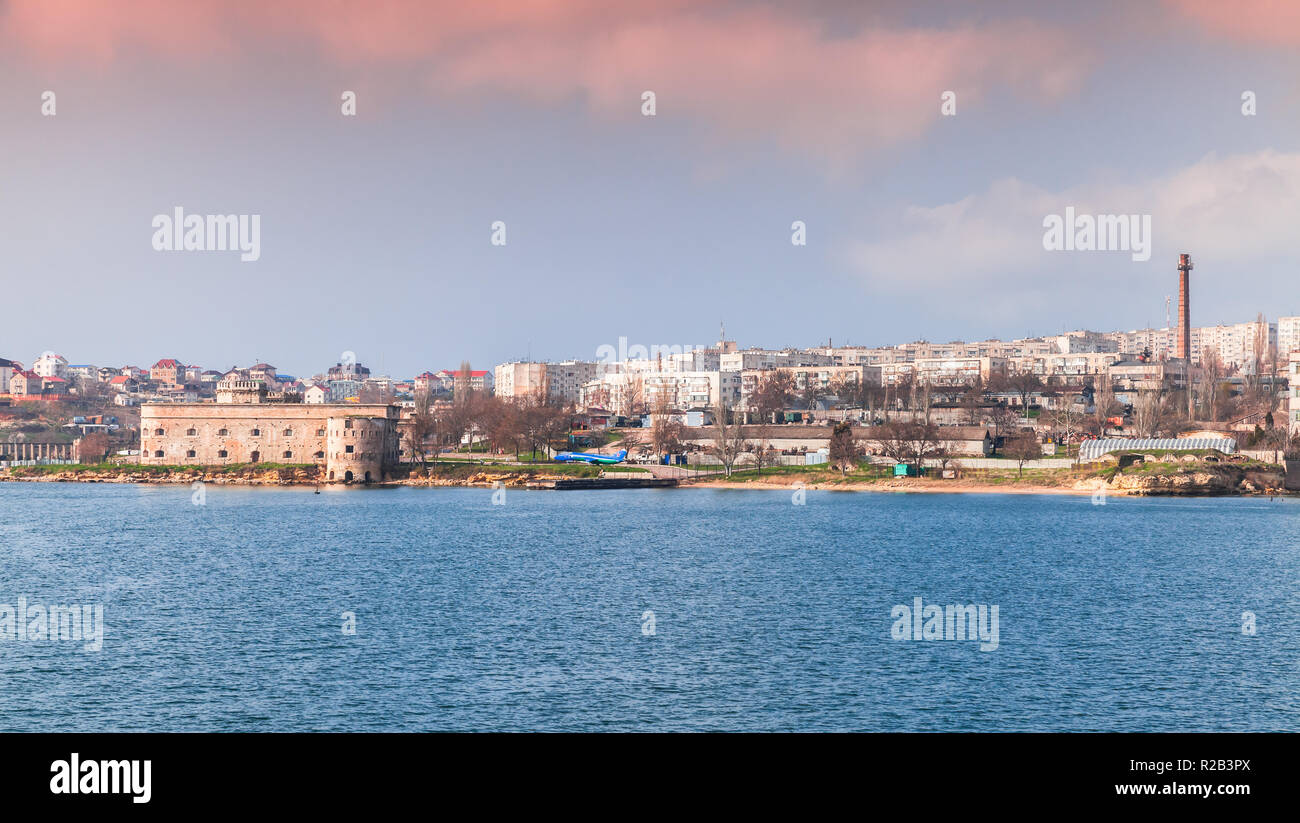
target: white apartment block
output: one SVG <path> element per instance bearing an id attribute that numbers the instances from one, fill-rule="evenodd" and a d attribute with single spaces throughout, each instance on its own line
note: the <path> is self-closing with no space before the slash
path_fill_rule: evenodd
<path id="1" fill-rule="evenodd" d="M 803 367 L 836 365 L 835 358 L 831 355 L 818 351 L 786 350 L 776 351 L 772 350 L 750 349 L 720 355 L 719 368 L 725 371 L 741 371 L 757 369 L 790 369 Z"/>
<path id="2" fill-rule="evenodd" d="M 510 398 L 520 398 L 537 395 L 547 383 L 547 363 L 514 362 L 497 365 L 494 369 L 494 390 L 497 397 Z"/>
<path id="3" fill-rule="evenodd" d="M 1077 330 L 1052 338 L 1057 353 L 1062 354 L 1101 353 L 1117 353 L 1119 349 L 1118 343 L 1110 336 L 1105 333 L 1082 330 Z"/>
<path id="4" fill-rule="evenodd" d="M 1268 359 L 1272 346 L 1279 345 L 1280 326 L 1264 321 L 1249 321 L 1244 323 L 1192 328 L 1190 345 L 1193 364 L 1199 365 L 1207 349 L 1213 350 L 1225 366 L 1251 367 L 1254 361 L 1256 349 L 1262 340 L 1261 357 Z M 1176 356 L 1176 329 L 1141 329 L 1124 332 L 1111 332 L 1106 335 L 1116 342 L 1119 353 L 1132 357 L 1149 349 L 1154 359 L 1169 359 Z"/>
<path id="5" fill-rule="evenodd" d="M 1011 362 L 1011 369 L 1015 371 L 1029 371 L 1041 377 L 1098 374 L 1105 373 L 1111 364 L 1119 361 L 1122 356 L 1114 352 L 1083 351 L 1072 353 L 1063 353 L 1019 359 Z"/>
<path id="6" fill-rule="evenodd" d="M 842 382 L 846 384 L 863 384 L 881 386 L 881 367 L 861 365 L 851 366 L 821 365 L 780 369 L 791 374 L 795 392 L 800 393 L 806 391 L 809 385 L 814 385 L 825 393 L 829 393 Z M 751 399 L 762 381 L 773 373 L 774 369 L 747 369 L 739 373 L 741 377 L 738 403 L 742 408 L 752 408 Z"/>
<path id="7" fill-rule="evenodd" d="M 647 374 L 643 386 L 646 405 L 652 411 L 663 403 L 672 409 L 714 408 L 720 401 L 734 406 L 739 400 L 742 373 L 730 371 L 701 371 L 697 372 L 663 372 Z"/>
<path id="8" fill-rule="evenodd" d="M 68 362 L 65 357 L 47 351 L 37 359 L 33 366 L 33 372 L 42 377 L 58 377 L 67 379 L 67 370 Z"/>
<path id="9" fill-rule="evenodd" d="M 891 363 L 880 366 L 882 385 L 894 385 L 911 375 L 918 381 L 923 381 L 935 385 L 957 386 L 970 384 L 978 378 L 986 382 L 1007 376 L 1010 368 L 1010 359 L 1005 357 L 951 357 L 947 358 L 924 358 L 905 363 Z"/>
<path id="10" fill-rule="evenodd" d="M 1277 321 L 1277 349 L 1280 361 L 1286 362 L 1287 357 L 1291 352 L 1300 351 L 1300 316 L 1293 316 L 1289 317 L 1279 317 Z"/>
<path id="11" fill-rule="evenodd" d="M 742 373 L 725 371 L 636 371 L 604 374 L 584 384 L 579 396 L 579 405 L 605 408 L 617 415 L 636 415 L 651 411 L 663 403 L 674 409 L 711 408 L 720 402 L 733 406 L 740 402 Z"/>
<path id="12" fill-rule="evenodd" d="M 566 403 L 579 403 L 582 386 L 596 377 L 603 368 L 599 363 L 571 360 L 545 364 L 545 375 L 548 395 L 553 399 L 557 399 Z"/>

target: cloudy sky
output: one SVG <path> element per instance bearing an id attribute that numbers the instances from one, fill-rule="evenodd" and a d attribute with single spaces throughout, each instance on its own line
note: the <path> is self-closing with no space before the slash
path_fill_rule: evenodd
<path id="1" fill-rule="evenodd" d="M 219 369 L 264 359 L 295 375 L 320 371 L 346 351 L 394 377 L 471 361 L 478 368 L 512 358 L 592 358 L 601 344 L 706 344 L 723 323 L 740 345 L 884 344 L 1161 326 L 1179 251 L 1194 257 L 1194 325 L 1300 313 L 1300 4 L 1270 0 L 1067 3 L 745 2 L 738 0 L 528 0 L 323 2 L 0 0 L 0 355 L 28 362 L 51 349 L 78 363 L 147 365 L 164 356 Z M 1045 251 L 1043 219 L 1070 206 L 1085 214 L 1150 214 L 1154 241 L 1148 263 L 1125 252 Z M 156 252 L 152 220 L 179 207 L 191 214 L 260 214 L 261 259 L 242 263 L 237 252 Z M 792 222 L 805 222 L 807 245 L 791 244 Z M 356 92 L 356 117 L 341 113 L 343 92 Z M 506 245 L 491 244 L 493 221 L 506 223 Z M 655 116 L 642 115 L 644 91 L 655 92 Z M 940 113 L 946 91 L 955 93 L 956 115 Z M 42 114 L 44 92 L 54 91 L 55 115 Z M 1243 115 L 1243 93 L 1252 92 L 1256 114 Z"/>

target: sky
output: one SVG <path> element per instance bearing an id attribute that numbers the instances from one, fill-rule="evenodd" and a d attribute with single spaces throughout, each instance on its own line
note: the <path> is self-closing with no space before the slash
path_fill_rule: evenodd
<path id="1" fill-rule="evenodd" d="M 0 356 L 30 363 L 47 350 L 79 363 L 146 366 L 165 356 L 219 370 L 264 361 L 299 377 L 321 371 L 349 352 L 376 372 L 402 377 L 470 362 L 476 369 L 513 359 L 594 359 L 601 345 L 705 345 L 725 334 L 745 346 L 875 345 L 1165 326 L 1166 296 L 1177 298 L 1177 254 L 1192 254 L 1194 326 L 1300 314 L 1300 4 L 1273 0 L 1064 3 L 1002 2 L 745 2 L 741 0 L 528 0 L 323 2 L 0 0 Z M 188 215 L 258 215 L 260 257 L 245 262 L 238 251 L 157 250 L 154 219 L 180 208 Z M 1150 215 L 1150 259 L 1122 250 L 1046 250 L 1043 220 L 1070 207 L 1082 215 Z M 796 220 L 805 226 L 805 244 L 791 243 Z M 355 115 L 345 115 L 344 92 L 355 94 Z M 644 91 L 654 92 L 654 115 L 644 114 Z M 505 225 L 504 246 L 492 242 L 497 220 Z"/>

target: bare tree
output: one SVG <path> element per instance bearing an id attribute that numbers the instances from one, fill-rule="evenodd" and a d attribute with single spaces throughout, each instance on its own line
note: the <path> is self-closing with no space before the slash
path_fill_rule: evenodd
<path id="1" fill-rule="evenodd" d="M 655 453 L 660 455 L 674 453 L 681 449 L 682 425 L 672 414 L 672 409 L 666 397 L 661 396 L 656 402 L 656 407 L 652 414 L 651 439 Z"/>
<path id="2" fill-rule="evenodd" d="M 1166 405 L 1160 391 L 1153 389 L 1139 391 L 1133 405 L 1133 415 L 1134 427 L 1140 437 L 1154 437 L 1162 426 L 1167 412 Z"/>
<path id="3" fill-rule="evenodd" d="M 720 400 L 715 409 L 715 417 L 712 434 L 713 444 L 709 451 L 717 457 L 722 465 L 726 476 L 730 477 L 739 455 L 745 451 L 748 445 L 743 435 L 742 426 L 734 419 L 733 409 Z"/>
<path id="4" fill-rule="evenodd" d="M 1109 418 L 1118 413 L 1119 406 L 1112 389 L 1109 374 L 1099 374 L 1094 384 L 1093 398 L 1094 410 L 1094 419 L 1099 436 L 1104 436 Z"/>
<path id="5" fill-rule="evenodd" d="M 1014 429 L 1017 424 L 1018 417 L 1010 407 L 1003 403 L 998 403 L 989 409 L 988 416 L 993 427 L 995 441 Z"/>
<path id="6" fill-rule="evenodd" d="M 100 431 L 96 431 L 81 437 L 77 450 L 79 458 L 83 463 L 99 463 L 103 461 L 110 448 L 110 441 L 108 435 Z"/>
<path id="7" fill-rule="evenodd" d="M 457 402 L 472 402 L 472 395 L 474 391 L 472 382 L 473 372 L 469 360 L 463 360 L 458 370 L 453 376 L 453 399 Z"/>
<path id="8" fill-rule="evenodd" d="M 786 369 L 777 369 L 769 372 L 759 379 L 751 403 L 763 422 L 771 422 L 775 415 L 791 405 L 795 392 L 793 375 Z"/>
<path id="9" fill-rule="evenodd" d="M 1028 396 L 1043 389 L 1043 383 L 1039 376 L 1029 370 L 1015 372 L 1007 377 L 1007 386 L 1019 395 L 1023 409 L 1024 418 L 1028 420 L 1029 414 Z"/>
<path id="10" fill-rule="evenodd" d="M 826 388 L 822 386 L 814 373 L 810 371 L 806 373 L 804 386 L 799 394 L 802 405 L 811 412 L 815 410 L 817 405 L 818 401 L 827 396 L 828 392 Z"/>
<path id="11" fill-rule="evenodd" d="M 832 466 L 841 470 L 844 475 L 856 467 L 861 451 L 854 439 L 852 428 L 848 421 L 837 423 L 833 429 L 829 444 L 829 459 Z"/>
<path id="12" fill-rule="evenodd" d="M 1220 410 L 1219 403 L 1219 385 L 1224 369 L 1217 348 L 1208 346 L 1203 349 L 1200 368 L 1198 372 L 1202 383 L 1203 413 L 1210 422 L 1218 422 Z"/>
<path id="13" fill-rule="evenodd" d="M 1009 441 L 1004 447 L 1004 453 L 1007 457 L 1016 461 L 1018 465 L 1018 477 L 1023 477 L 1023 467 L 1026 462 L 1041 458 L 1042 452 L 1037 436 L 1027 431 L 1018 434 Z"/>
<path id="14" fill-rule="evenodd" d="M 508 449 L 513 451 L 518 459 L 522 439 L 518 406 L 513 401 L 495 397 L 487 397 L 481 399 L 477 406 L 478 412 L 476 419 L 477 426 L 486 436 L 492 451 L 503 452 Z"/>
<path id="15" fill-rule="evenodd" d="M 932 424 L 901 421 L 887 421 L 881 428 L 880 446 L 883 454 L 899 463 L 910 463 L 920 471 L 925 460 L 936 456 L 939 449 L 938 427 Z"/>
<path id="16" fill-rule="evenodd" d="M 1054 431 L 1059 432 L 1068 450 L 1070 442 L 1079 434 L 1083 427 L 1085 415 L 1082 409 L 1076 409 L 1073 392 L 1066 392 L 1062 398 L 1059 407 L 1050 414 L 1050 421 Z"/>
<path id="17" fill-rule="evenodd" d="M 621 395 L 622 401 L 618 413 L 626 416 L 635 417 L 645 413 L 644 380 L 639 372 L 624 372 L 621 382 Z"/>
<path id="18" fill-rule="evenodd" d="M 983 407 L 985 386 L 983 380 L 977 377 L 974 381 L 967 385 L 962 395 L 960 404 L 962 411 L 963 420 L 967 425 L 974 426 L 980 425 L 983 421 Z"/>
<path id="19" fill-rule="evenodd" d="M 438 432 L 438 420 L 433 411 L 429 393 L 425 391 L 418 391 L 414 397 L 415 406 L 406 426 L 406 440 L 407 446 L 413 457 L 417 457 L 427 476 L 428 469 L 427 464 L 428 454 L 431 446 L 430 442 Z M 436 442 L 431 448 L 437 449 Z"/>

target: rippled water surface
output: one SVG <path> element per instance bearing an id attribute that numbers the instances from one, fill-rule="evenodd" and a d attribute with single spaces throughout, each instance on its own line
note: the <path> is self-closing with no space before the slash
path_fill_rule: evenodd
<path id="1" fill-rule="evenodd" d="M 103 604 L 106 629 L 102 651 L 84 651 L 81 643 L 0 640 L 0 730 L 1245 730 L 1300 729 L 1300 502 L 1247 499 L 1114 499 L 1095 507 L 1086 496 L 905 495 L 808 492 L 806 506 L 792 506 L 790 492 L 691 489 L 587 492 L 508 492 L 503 506 L 485 489 L 310 490 L 207 487 L 205 506 L 192 505 L 189 487 L 0 483 L 0 603 Z M 891 608 L 919 596 L 926 602 L 999 605 L 999 648 L 981 653 L 978 642 L 893 641 Z M 356 635 L 342 633 L 344 611 L 356 613 Z M 1256 614 L 1257 634 L 1241 632 L 1245 611 Z M 654 635 L 642 633 L 646 611 L 654 612 Z"/>

